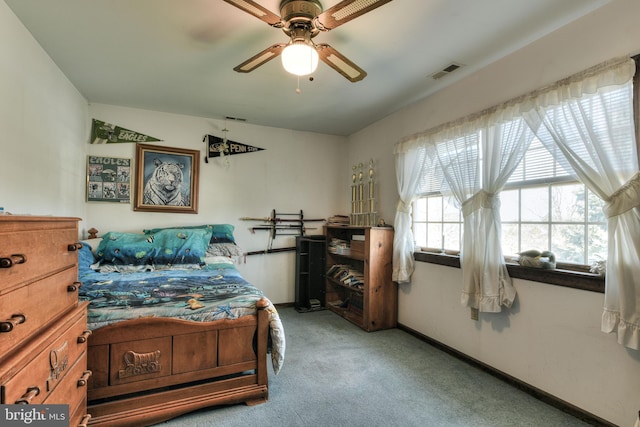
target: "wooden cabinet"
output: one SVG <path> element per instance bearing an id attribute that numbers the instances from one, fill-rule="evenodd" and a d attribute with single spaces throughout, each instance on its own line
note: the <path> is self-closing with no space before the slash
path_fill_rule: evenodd
<path id="1" fill-rule="evenodd" d="M 306 312 L 324 309 L 325 305 L 325 285 L 324 281 L 325 259 L 325 235 L 315 236 L 296 236 L 296 270 L 295 309 L 299 312 Z"/>
<path id="2" fill-rule="evenodd" d="M 87 382 L 90 375 L 86 363 L 87 337 L 87 303 L 78 303 L 78 290 L 79 286 L 77 269 L 78 231 L 78 219 L 30 216 L 0 216 L 0 404 L 26 403 L 31 404 L 69 404 L 69 426 L 86 424 L 88 417 L 86 413 Z"/>
<path id="3" fill-rule="evenodd" d="M 392 280 L 392 262 L 393 228 L 382 227 L 325 226 L 324 231 L 327 246 L 326 259 L 326 307 L 354 323 L 366 331 L 373 331 L 397 327 L 397 286 Z"/>

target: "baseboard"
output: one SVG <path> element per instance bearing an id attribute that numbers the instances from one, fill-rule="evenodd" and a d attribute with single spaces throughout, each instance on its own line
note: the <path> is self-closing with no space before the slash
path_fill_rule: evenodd
<path id="1" fill-rule="evenodd" d="M 435 347 L 509 384 L 521 390 L 543 402 L 575 417 L 593 426 L 612 427 L 617 426 L 559 398 L 541 390 L 529 384 L 465 354 L 417 331 L 402 324 L 398 324 L 398 328 Z"/>
<path id="2" fill-rule="evenodd" d="M 290 303 L 277 303 L 272 304 L 277 308 L 275 309 L 282 308 L 294 307 L 295 303 L 294 302 L 290 302 Z"/>

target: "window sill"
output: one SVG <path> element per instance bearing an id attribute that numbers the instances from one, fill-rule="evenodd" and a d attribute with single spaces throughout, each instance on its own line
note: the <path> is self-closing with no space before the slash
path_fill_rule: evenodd
<path id="1" fill-rule="evenodd" d="M 581 271 L 577 271 L 565 269 L 558 269 L 548 270 L 529 267 L 525 267 L 512 263 L 507 263 L 507 267 L 510 277 L 577 289 L 600 293 L 604 293 L 605 285 L 605 280 L 603 276 Z M 453 267 L 460 268 L 460 259 L 458 255 L 454 255 L 428 252 L 414 252 L 414 259 L 419 262 L 423 262 Z"/>

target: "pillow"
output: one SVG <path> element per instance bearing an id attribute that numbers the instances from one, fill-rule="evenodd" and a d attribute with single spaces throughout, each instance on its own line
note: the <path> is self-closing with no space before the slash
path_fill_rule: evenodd
<path id="1" fill-rule="evenodd" d="M 208 245 L 211 238 L 211 229 L 163 229 L 151 234 L 141 234 L 114 232 L 109 232 L 105 234 L 97 249 L 97 255 L 102 264 L 107 263 L 122 266 L 126 265 L 141 266 L 151 266 L 155 268 L 169 267 L 179 265 L 183 266 L 194 264 L 203 265 Z"/>
<path id="2" fill-rule="evenodd" d="M 86 244 L 85 242 L 81 242 L 82 246 L 78 252 L 78 271 L 79 277 L 91 271 L 91 265 L 95 263 L 95 258 L 90 245 Z"/>
<path id="3" fill-rule="evenodd" d="M 120 265 L 108 263 L 104 263 L 101 261 L 99 261 L 90 268 L 95 271 L 101 273 L 109 273 L 116 272 L 120 273 L 143 272 L 147 272 L 154 271 L 154 267 L 151 265 Z"/>
<path id="4" fill-rule="evenodd" d="M 143 230 L 143 233 L 148 234 L 154 234 L 161 230 L 172 229 L 188 230 L 193 229 L 211 229 L 212 235 L 209 243 L 235 243 L 233 232 L 234 232 L 234 226 L 229 224 L 206 224 L 204 225 L 177 227 L 171 227 L 148 229 Z"/>
<path id="5" fill-rule="evenodd" d="M 212 235 L 210 243 L 235 243 L 234 233 L 234 226 L 229 224 L 213 224 L 212 227 Z"/>
<path id="6" fill-rule="evenodd" d="M 93 253 L 95 256 L 98 247 L 100 243 L 102 240 L 102 238 L 96 238 L 92 239 L 87 239 L 80 242 L 84 245 L 88 245 L 90 249 Z"/>
<path id="7" fill-rule="evenodd" d="M 213 256 L 207 255 L 205 258 L 205 262 L 207 266 L 219 264 L 235 264 L 235 262 L 232 258 L 224 256 Z"/>
<path id="8" fill-rule="evenodd" d="M 97 263 L 91 266 L 92 270 L 102 273 L 110 273 L 114 272 L 121 273 L 144 272 L 148 272 L 164 270 L 199 270 L 203 268 L 200 264 L 170 264 L 164 265 L 160 264 L 156 265 L 118 265 L 114 264 L 97 262 Z"/>
<path id="9" fill-rule="evenodd" d="M 208 256 L 221 256 L 226 257 L 243 256 L 244 254 L 242 250 L 239 246 L 234 243 L 209 243 L 208 247 L 206 252 Z"/>

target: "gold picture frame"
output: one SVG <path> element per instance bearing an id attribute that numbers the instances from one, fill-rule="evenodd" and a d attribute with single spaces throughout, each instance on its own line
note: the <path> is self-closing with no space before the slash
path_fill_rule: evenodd
<path id="1" fill-rule="evenodd" d="M 198 213 L 199 165 L 199 150 L 194 150 L 141 144 L 137 144 L 136 151 L 136 180 L 134 204 L 134 211 L 181 213 Z"/>

